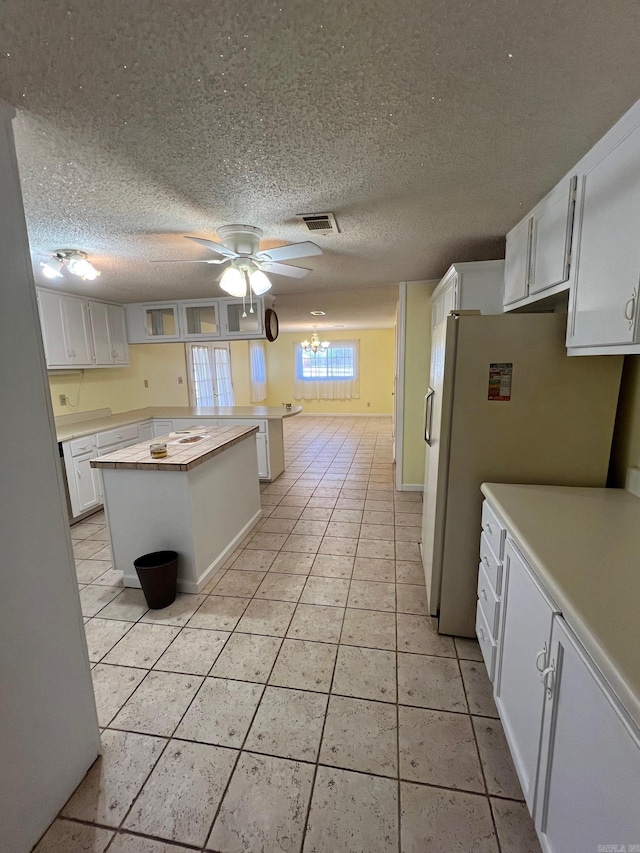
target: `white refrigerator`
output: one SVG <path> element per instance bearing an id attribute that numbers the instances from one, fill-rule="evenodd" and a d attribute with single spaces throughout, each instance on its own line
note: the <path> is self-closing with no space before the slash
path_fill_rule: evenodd
<path id="1" fill-rule="evenodd" d="M 460 312 L 445 317 L 433 329 L 429 394 L 425 399 L 425 439 L 427 445 L 421 546 L 430 615 L 436 619 L 440 633 L 474 637 L 482 496 L 480 490 L 481 482 L 499 482 L 603 487 L 606 483 L 623 359 L 619 356 L 567 357 L 565 346 L 566 315 L 556 313 L 489 315 Z"/>

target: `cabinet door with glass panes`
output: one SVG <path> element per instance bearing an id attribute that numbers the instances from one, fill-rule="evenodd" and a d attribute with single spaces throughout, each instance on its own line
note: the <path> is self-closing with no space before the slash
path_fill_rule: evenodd
<path id="1" fill-rule="evenodd" d="M 158 303 L 143 306 L 144 326 L 144 334 L 146 339 L 151 340 L 180 340 L 180 333 L 178 307 L 177 303 Z"/>
<path id="2" fill-rule="evenodd" d="M 219 337 L 221 333 L 220 317 L 219 313 L 220 309 L 219 300 L 180 301 L 179 308 L 180 323 L 183 339 L 196 340 L 208 340 Z"/>
<path id="3" fill-rule="evenodd" d="M 244 339 L 264 337 L 264 308 L 263 299 L 253 296 L 242 299 L 220 299 L 220 306 L 222 329 L 222 337 L 227 338 L 235 338 Z"/>

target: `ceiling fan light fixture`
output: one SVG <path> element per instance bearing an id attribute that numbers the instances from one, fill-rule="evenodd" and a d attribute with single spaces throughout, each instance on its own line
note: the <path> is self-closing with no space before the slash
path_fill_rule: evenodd
<path id="1" fill-rule="evenodd" d="M 249 275 L 251 289 L 256 296 L 261 296 L 272 288 L 272 283 L 262 270 L 256 269 Z"/>
<path id="2" fill-rule="evenodd" d="M 96 270 L 88 259 L 85 253 L 81 252 L 76 252 L 71 254 L 68 258 L 67 266 L 70 273 L 79 277 L 85 280 L 94 280 L 100 273 Z"/>
<path id="3" fill-rule="evenodd" d="M 64 266 L 64 261 L 55 254 L 49 261 L 40 263 L 45 277 L 51 279 L 62 277 L 62 270 Z"/>
<path id="4" fill-rule="evenodd" d="M 247 290 L 246 281 L 242 272 L 234 266 L 229 266 L 224 272 L 220 280 L 220 288 L 235 298 L 242 298 L 246 296 Z"/>

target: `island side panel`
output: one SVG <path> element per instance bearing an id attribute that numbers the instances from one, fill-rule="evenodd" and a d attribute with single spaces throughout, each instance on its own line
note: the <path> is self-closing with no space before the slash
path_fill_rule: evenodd
<path id="1" fill-rule="evenodd" d="M 189 482 L 188 497 L 190 504 L 190 515 L 193 533 L 195 578 L 197 589 L 184 591 L 200 591 L 223 564 L 261 517 L 260 488 L 255 434 L 229 448 L 209 462 L 188 471 Z"/>
<path id="2" fill-rule="evenodd" d="M 281 417 L 277 419 L 269 419 L 267 422 L 267 433 L 268 449 L 270 469 L 270 481 L 272 482 L 284 472 L 285 468 L 284 438 L 283 435 L 283 421 Z"/>
<path id="3" fill-rule="evenodd" d="M 161 550 L 173 550 L 178 552 L 180 558 L 178 587 L 179 591 L 195 591 L 194 547 L 188 493 L 188 472 L 125 469 L 121 468 L 111 469 L 103 468 L 104 499 L 111 544 L 113 564 L 114 568 L 123 572 L 125 587 L 141 587 L 133 563 L 136 558 L 148 553 Z"/>

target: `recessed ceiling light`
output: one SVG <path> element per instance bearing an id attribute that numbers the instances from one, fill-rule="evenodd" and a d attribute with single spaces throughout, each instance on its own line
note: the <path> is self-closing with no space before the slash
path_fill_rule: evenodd
<path id="1" fill-rule="evenodd" d="M 319 310 L 312 310 L 314 311 L 310 311 L 310 314 L 314 316 L 326 316 L 326 312 Z"/>
<path id="2" fill-rule="evenodd" d="M 344 324 L 334 324 L 334 328 L 345 328 Z"/>

